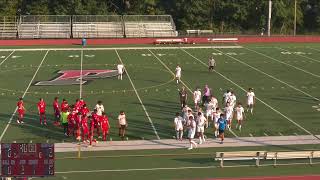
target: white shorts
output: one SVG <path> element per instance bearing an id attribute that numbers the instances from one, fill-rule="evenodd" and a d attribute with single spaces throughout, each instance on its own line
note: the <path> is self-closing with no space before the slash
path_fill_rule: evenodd
<path id="1" fill-rule="evenodd" d="M 188 137 L 189 139 L 193 139 L 195 135 L 195 134 L 196 133 L 191 130 L 189 130 L 188 133 Z"/>
<path id="2" fill-rule="evenodd" d="M 218 129 L 219 127 L 218 123 L 215 123 L 214 127 L 215 125 L 215 129 Z"/>
<path id="3" fill-rule="evenodd" d="M 251 101 L 247 101 L 247 105 L 253 105 L 254 104 L 253 101 L 249 100 Z"/>
<path id="4" fill-rule="evenodd" d="M 118 74 L 121 75 L 124 73 L 122 71 L 118 71 Z"/>
<path id="5" fill-rule="evenodd" d="M 228 120 L 232 119 L 232 114 L 226 114 L 226 119 Z"/>
<path id="6" fill-rule="evenodd" d="M 197 127 L 197 132 L 203 133 L 204 131 L 204 127 Z"/>
<path id="7" fill-rule="evenodd" d="M 180 78 L 181 76 L 181 74 L 176 74 L 176 78 Z"/>
<path id="8" fill-rule="evenodd" d="M 200 103 L 200 99 L 195 99 L 194 102 L 195 104 L 199 104 Z"/>
<path id="9" fill-rule="evenodd" d="M 242 121 L 243 119 L 243 117 L 242 116 L 235 118 L 239 121 Z"/>
<path id="10" fill-rule="evenodd" d="M 175 128 L 176 130 L 177 131 L 183 130 L 183 126 L 178 126 Z"/>
<path id="11" fill-rule="evenodd" d="M 213 112 L 213 110 L 208 110 L 207 109 L 206 114 L 207 117 L 212 116 Z"/>

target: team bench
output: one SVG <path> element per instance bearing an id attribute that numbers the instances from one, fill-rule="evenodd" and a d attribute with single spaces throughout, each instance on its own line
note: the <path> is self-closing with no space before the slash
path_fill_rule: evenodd
<path id="1" fill-rule="evenodd" d="M 309 164 L 313 164 L 313 159 L 318 158 L 320 158 L 320 151 L 303 151 L 283 152 L 277 152 L 257 151 L 238 151 L 236 152 L 216 152 L 215 160 L 220 162 L 220 167 L 224 167 L 224 161 L 248 160 L 255 160 L 255 164 L 257 167 L 260 166 L 260 160 L 273 160 L 274 164 L 272 165 L 277 166 L 277 160 L 294 159 L 309 159 Z"/>

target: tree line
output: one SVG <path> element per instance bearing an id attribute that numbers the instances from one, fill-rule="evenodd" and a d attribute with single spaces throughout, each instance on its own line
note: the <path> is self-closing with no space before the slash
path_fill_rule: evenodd
<path id="1" fill-rule="evenodd" d="M 127 14 L 150 15 L 157 15 L 168 14 L 172 15 L 178 30 L 195 29 L 211 29 L 218 33 L 242 33 L 255 34 L 267 29 L 268 7 L 268 0 L 248 0 L 244 1 L 236 0 L 0 0 L 0 16 L 33 15 L 113 15 L 118 14 L 123 15 Z M 297 34 L 307 34 L 320 32 L 320 0 L 297 0 Z M 294 0 L 273 0 L 271 25 L 273 34 L 293 34 L 294 16 Z"/>

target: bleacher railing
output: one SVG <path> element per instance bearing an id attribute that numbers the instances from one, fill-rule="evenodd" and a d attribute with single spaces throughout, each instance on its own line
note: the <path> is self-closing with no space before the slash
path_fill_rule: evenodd
<path id="1" fill-rule="evenodd" d="M 11 38 L 16 38 L 18 30 L 18 17 L 14 16 L 2 16 L 4 17 L 0 17 L 0 38 L 4 39 Z"/>

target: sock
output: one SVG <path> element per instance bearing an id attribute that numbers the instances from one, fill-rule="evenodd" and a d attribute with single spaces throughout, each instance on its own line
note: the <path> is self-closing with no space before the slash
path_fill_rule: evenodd
<path id="1" fill-rule="evenodd" d="M 180 134 L 180 139 L 182 139 L 183 135 L 183 131 L 181 131 Z"/>
<path id="2" fill-rule="evenodd" d="M 239 129 L 240 131 L 242 126 L 240 124 Z"/>
<path id="3" fill-rule="evenodd" d="M 204 135 L 202 138 L 203 142 L 205 142 L 206 141 Z"/>
<path id="4" fill-rule="evenodd" d="M 202 142 L 201 135 L 199 138 L 199 142 L 201 145 Z"/>
<path id="5" fill-rule="evenodd" d="M 236 129 L 237 129 L 239 125 L 237 123 L 236 125 Z"/>
<path id="6" fill-rule="evenodd" d="M 253 113 L 253 108 L 250 109 L 251 113 Z"/>
<path id="7" fill-rule="evenodd" d="M 215 137 L 219 136 L 218 135 L 218 132 L 216 130 L 214 133 Z"/>
<path id="8" fill-rule="evenodd" d="M 176 80 L 177 84 L 179 83 L 179 80 Z"/>
<path id="9" fill-rule="evenodd" d="M 176 131 L 176 139 L 179 139 L 179 131 Z"/>
<path id="10" fill-rule="evenodd" d="M 190 146 L 191 150 L 193 147 L 192 143 L 193 144 L 191 141 Z"/>

